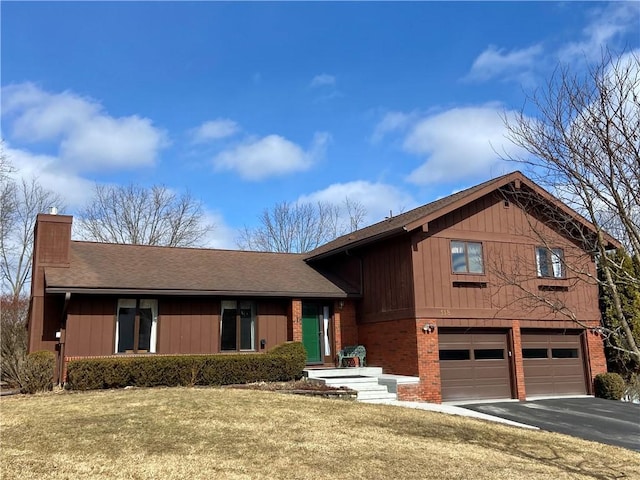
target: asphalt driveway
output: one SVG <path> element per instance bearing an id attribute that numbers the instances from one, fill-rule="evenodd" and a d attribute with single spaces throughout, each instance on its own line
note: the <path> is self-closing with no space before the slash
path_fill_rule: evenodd
<path id="1" fill-rule="evenodd" d="M 581 438 L 640 451 L 640 405 L 589 397 L 565 398 L 545 399 L 522 402 L 502 402 L 460 405 L 464 408 L 534 426 L 544 430 L 562 433 Z"/>

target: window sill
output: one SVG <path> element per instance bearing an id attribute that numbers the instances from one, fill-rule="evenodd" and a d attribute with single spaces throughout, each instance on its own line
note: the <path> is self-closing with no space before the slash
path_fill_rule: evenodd
<path id="1" fill-rule="evenodd" d="M 543 291 L 569 292 L 569 287 L 565 285 L 560 285 L 556 284 L 552 285 L 546 284 L 542 284 L 538 285 L 538 290 Z"/>
<path id="2" fill-rule="evenodd" d="M 460 288 L 486 288 L 487 286 L 487 282 L 483 281 L 479 281 L 465 280 L 463 281 L 457 280 L 452 282 L 453 287 Z"/>
<path id="3" fill-rule="evenodd" d="M 487 284 L 487 276 L 484 274 L 460 273 L 453 273 L 450 275 L 450 279 L 454 286 L 458 286 L 458 284 L 481 283 Z"/>

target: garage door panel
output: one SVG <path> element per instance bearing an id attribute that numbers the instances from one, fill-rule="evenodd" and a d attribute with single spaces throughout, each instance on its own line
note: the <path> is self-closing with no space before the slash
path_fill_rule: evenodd
<path id="1" fill-rule="evenodd" d="M 523 333 L 521 337 L 525 385 L 527 396 L 578 394 L 585 394 L 586 390 L 584 366 L 582 355 L 580 335 L 576 334 L 554 333 Z"/>
<path id="2" fill-rule="evenodd" d="M 511 391 L 507 349 L 506 334 L 440 333 L 439 338 L 442 396 L 443 401 L 485 399 L 502 399 L 511 397 Z M 467 360 L 455 360 L 462 355 L 466 356 Z"/>

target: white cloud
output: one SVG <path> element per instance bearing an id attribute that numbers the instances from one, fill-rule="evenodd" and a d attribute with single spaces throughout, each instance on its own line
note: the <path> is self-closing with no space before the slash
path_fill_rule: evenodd
<path id="1" fill-rule="evenodd" d="M 405 129 L 409 126 L 411 121 L 415 118 L 415 114 L 409 114 L 401 112 L 388 112 L 376 126 L 370 140 L 374 143 L 377 143 L 383 139 L 389 133 Z"/>
<path id="2" fill-rule="evenodd" d="M 217 211 L 205 211 L 205 221 L 214 227 L 212 230 L 207 236 L 204 241 L 204 247 L 222 249 L 237 249 L 236 238 L 237 232 L 226 223 L 222 214 Z"/>
<path id="3" fill-rule="evenodd" d="M 360 202 L 365 208 L 367 212 L 365 224 L 375 223 L 384 219 L 392 211 L 394 215 L 410 209 L 416 206 L 416 202 L 411 195 L 392 185 L 381 183 L 374 183 L 362 180 L 333 184 L 324 189 L 299 197 L 298 202 L 326 202 L 342 206 L 346 198 Z"/>
<path id="4" fill-rule="evenodd" d="M 30 83 L 24 83 L 2 87 L 2 113 L 5 125 L 9 125 L 10 139 L 31 144 L 46 141 L 59 142 L 60 149 L 59 156 L 66 168 L 78 171 L 94 171 L 99 169 L 120 168 L 131 168 L 154 165 L 159 152 L 167 143 L 165 131 L 155 127 L 150 119 L 134 115 L 116 118 L 105 113 L 102 106 L 96 101 L 67 91 L 60 93 L 49 93 Z"/>
<path id="5" fill-rule="evenodd" d="M 323 132 L 315 134 L 311 147 L 306 151 L 296 144 L 279 135 L 271 135 L 258 139 L 252 139 L 233 148 L 222 152 L 215 157 L 213 161 L 215 169 L 219 171 L 235 171 L 245 180 L 257 181 L 273 176 L 278 176 L 309 169 L 315 161 L 321 157 L 330 139 L 329 134 Z"/>
<path id="6" fill-rule="evenodd" d="M 464 79 L 474 81 L 486 81 L 494 78 L 498 78 L 502 80 L 517 80 L 525 83 L 529 83 L 532 71 L 538 62 L 543 52 L 542 46 L 538 44 L 526 48 L 507 51 L 491 45 L 480 54 L 475 60 L 470 71 Z"/>
<path id="7" fill-rule="evenodd" d="M 232 136 L 240 131 L 240 127 L 234 120 L 220 118 L 205 122 L 201 125 L 192 131 L 193 143 L 204 143 L 213 140 L 218 140 Z"/>
<path id="8" fill-rule="evenodd" d="M 28 180 L 36 179 L 43 188 L 60 195 L 66 205 L 68 212 L 72 212 L 86 205 L 93 195 L 94 182 L 81 177 L 69 170 L 62 168 L 57 158 L 50 156 L 33 154 L 24 150 L 12 148 L 5 144 L 4 152 L 16 171 L 14 173 L 15 178 Z"/>
<path id="9" fill-rule="evenodd" d="M 310 84 L 311 87 L 332 86 L 336 84 L 336 80 L 335 76 L 324 73 L 315 76 L 311 81 Z"/>
<path id="10" fill-rule="evenodd" d="M 611 2 L 606 7 L 595 9 L 591 12 L 591 20 L 583 30 L 583 38 L 579 41 L 570 43 L 560 49 L 559 56 L 562 61 L 568 62 L 574 59 L 585 59 L 595 61 L 600 60 L 604 49 L 608 47 L 619 48 L 625 45 L 611 45 L 624 34 L 630 32 L 637 32 L 640 19 L 640 2 Z"/>
<path id="11" fill-rule="evenodd" d="M 423 118 L 415 123 L 404 140 L 403 149 L 408 153 L 424 157 L 425 162 L 406 177 L 409 182 L 424 185 L 440 182 L 449 182 L 484 177 L 503 167 L 504 163 L 497 152 L 508 152 L 515 153 L 515 146 L 506 139 L 506 130 L 501 115 L 506 113 L 496 104 L 477 107 L 456 108 Z M 506 112 L 508 118 L 514 112 Z"/>

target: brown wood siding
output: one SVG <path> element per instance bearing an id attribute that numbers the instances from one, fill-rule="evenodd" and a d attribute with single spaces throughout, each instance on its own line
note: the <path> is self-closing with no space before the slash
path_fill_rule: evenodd
<path id="1" fill-rule="evenodd" d="M 158 337 L 157 352 L 165 354 L 202 354 L 219 352 L 219 328 L 220 300 L 203 298 L 160 298 L 158 308 Z"/>
<path id="2" fill-rule="evenodd" d="M 408 314 L 413 315 L 414 298 L 411 247 L 411 240 L 407 237 L 401 237 L 380 244 L 373 248 L 364 250 L 360 254 L 363 264 L 363 295 L 359 310 L 361 315 L 360 321 L 365 322 L 406 318 Z"/>
<path id="3" fill-rule="evenodd" d="M 257 311 L 258 315 L 257 336 L 257 350 L 263 352 L 267 351 L 272 348 L 287 341 L 287 311 L 289 302 L 285 301 L 275 301 L 271 302 L 263 301 L 259 301 Z M 264 349 L 260 349 L 260 341 L 263 339 L 267 341 Z"/>
<path id="4" fill-rule="evenodd" d="M 485 196 L 429 224 L 427 233 L 413 233 L 413 265 L 417 316 L 444 318 L 507 318 L 557 320 L 567 319 L 560 314 L 555 314 L 548 308 L 526 302 L 520 289 L 507 283 L 500 275 L 505 274 L 529 291 L 545 295 L 555 301 L 565 305 L 582 320 L 589 321 L 599 319 L 597 286 L 591 282 L 574 280 L 583 273 L 595 275 L 595 265 L 592 259 L 574 244 L 545 225 L 540 220 L 513 204 L 506 208 L 499 194 Z M 547 240 L 549 246 L 563 248 L 566 262 L 575 266 L 575 270 L 567 271 L 567 279 L 536 278 L 535 247 L 543 244 L 536 231 Z M 483 247 L 484 274 L 456 274 L 452 272 L 450 245 L 452 240 L 481 242 Z M 556 289 L 551 292 L 543 289 Z"/>
<path id="5" fill-rule="evenodd" d="M 72 297 L 68 309 L 66 328 L 65 356 L 106 355 L 114 354 L 115 344 L 115 314 L 117 306 L 117 298 L 93 296 L 89 297 Z"/>
<path id="6" fill-rule="evenodd" d="M 157 353 L 164 354 L 204 354 L 219 353 L 220 304 L 221 298 L 188 298 L 158 298 Z M 115 325 L 118 297 L 84 296 L 72 297 L 67 315 L 65 356 L 111 355 L 115 352 Z M 265 351 L 287 341 L 287 300 L 260 300 L 257 305 L 256 340 L 256 351 Z M 260 349 L 260 339 L 266 339 L 265 349 Z M 58 300 L 58 310 L 62 312 L 63 304 Z M 55 330 L 49 336 L 55 340 Z"/>

